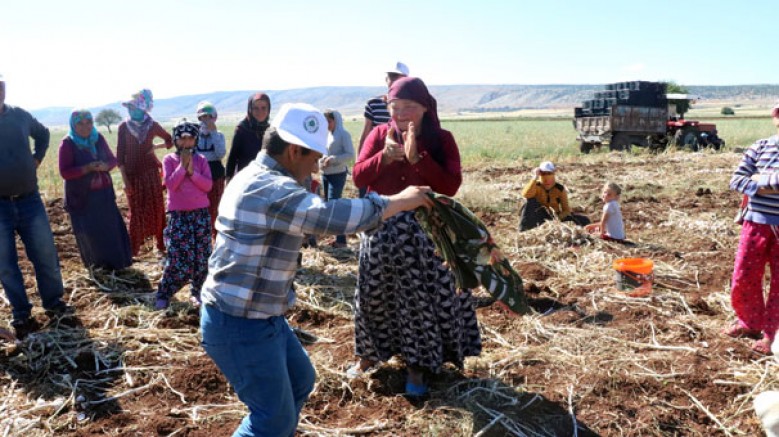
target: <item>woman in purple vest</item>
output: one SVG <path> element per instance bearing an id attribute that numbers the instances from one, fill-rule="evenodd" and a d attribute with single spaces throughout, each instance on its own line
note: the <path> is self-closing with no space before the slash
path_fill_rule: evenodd
<path id="1" fill-rule="evenodd" d="M 111 151 L 104 137 L 95 129 L 91 112 L 84 109 L 75 109 L 70 116 L 70 132 L 62 141 L 59 148 L 59 171 L 65 182 L 65 209 L 69 214 L 79 250 L 85 267 L 99 267 L 115 270 L 123 269 L 131 265 L 132 261 L 128 233 L 123 219 L 117 207 L 112 180 L 109 172 L 117 166 L 117 159 Z"/>

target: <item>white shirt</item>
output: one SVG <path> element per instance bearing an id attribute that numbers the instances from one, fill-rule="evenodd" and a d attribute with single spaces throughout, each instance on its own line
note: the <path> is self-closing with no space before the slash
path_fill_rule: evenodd
<path id="1" fill-rule="evenodd" d="M 625 239 L 624 223 L 619 204 L 615 199 L 606 203 L 603 208 L 603 212 L 608 215 L 605 224 L 605 228 L 601 231 L 611 238 L 622 240 Z"/>

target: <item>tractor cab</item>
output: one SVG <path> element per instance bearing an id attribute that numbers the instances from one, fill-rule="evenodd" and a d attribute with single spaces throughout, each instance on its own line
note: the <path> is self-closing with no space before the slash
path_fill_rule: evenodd
<path id="1" fill-rule="evenodd" d="M 669 117 L 666 123 L 667 129 L 667 134 L 673 144 L 678 147 L 687 148 L 694 151 L 706 147 L 711 147 L 715 149 L 719 149 L 724 145 L 724 141 L 718 137 L 715 123 L 703 123 L 699 121 L 685 119 L 684 114 L 691 105 L 702 99 L 701 96 L 689 94 L 665 94 L 668 101 L 668 111 Z"/>

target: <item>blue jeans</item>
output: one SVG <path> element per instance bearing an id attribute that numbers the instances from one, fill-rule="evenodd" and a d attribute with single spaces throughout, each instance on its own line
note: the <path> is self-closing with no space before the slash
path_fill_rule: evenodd
<path id="1" fill-rule="evenodd" d="M 201 312 L 202 345 L 233 387 L 240 400 L 248 406 L 249 412 L 232 436 L 294 436 L 301 409 L 313 389 L 316 374 L 307 354 L 283 317 L 278 316 L 267 319 L 251 319 L 231 316 L 222 312 L 212 305 L 202 305 Z"/>
<path id="2" fill-rule="evenodd" d="M 15 234 L 19 234 L 27 255 L 34 267 L 38 290 L 44 309 L 54 309 L 62 304 L 63 286 L 58 257 L 48 217 L 38 191 L 14 200 L 0 199 L 0 279 L 11 306 L 14 320 L 24 320 L 30 316 L 32 308 L 24 286 L 24 279 L 18 263 Z"/>
<path id="3" fill-rule="evenodd" d="M 341 199 L 345 185 L 347 176 L 347 172 L 345 172 L 334 174 L 323 174 L 323 182 L 325 197 L 326 200 Z M 346 244 L 346 235 L 336 235 L 336 242 Z"/>

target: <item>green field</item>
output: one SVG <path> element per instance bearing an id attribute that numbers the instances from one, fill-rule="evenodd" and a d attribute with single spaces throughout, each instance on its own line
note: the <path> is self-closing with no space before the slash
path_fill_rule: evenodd
<path id="1" fill-rule="evenodd" d="M 522 163 L 526 160 L 533 162 L 545 159 L 556 160 L 575 157 L 579 155 L 576 133 L 572 126 L 571 120 L 566 118 L 508 118 L 504 119 L 458 119 L 446 120 L 442 122 L 444 128 L 452 132 L 460 148 L 463 163 L 466 167 L 488 165 L 509 166 Z M 728 148 L 747 146 L 756 140 L 776 133 L 769 119 L 741 118 L 716 119 L 720 136 L 726 140 Z M 51 197 L 62 196 L 62 181 L 58 173 L 56 154 L 61 139 L 67 133 L 63 130 L 52 130 L 50 150 L 39 171 L 40 189 Z M 354 142 L 358 141 L 363 122 L 347 121 L 344 126 L 352 135 Z M 100 129 L 114 150 L 116 145 L 116 127 L 114 126 L 110 135 L 105 129 Z M 232 140 L 234 125 L 220 125 L 220 130 L 225 134 L 228 146 Z M 117 170 L 113 174 L 117 189 L 121 188 L 121 179 Z M 158 151 L 158 155 L 162 156 L 168 152 Z M 640 150 L 634 153 L 644 153 Z"/>

